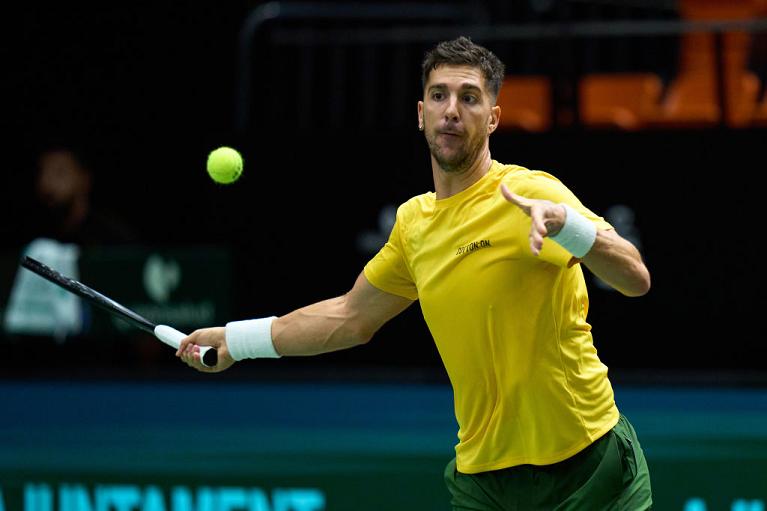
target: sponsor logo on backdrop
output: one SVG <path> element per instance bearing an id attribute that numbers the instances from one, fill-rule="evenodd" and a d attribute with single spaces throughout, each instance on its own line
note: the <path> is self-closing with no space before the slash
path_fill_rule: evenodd
<path id="1" fill-rule="evenodd" d="M 171 259 L 165 260 L 158 254 L 152 254 L 146 260 L 143 271 L 143 281 L 145 290 L 148 296 L 156 302 L 161 303 L 167 303 L 172 292 L 179 286 L 181 279 L 181 268 L 177 261 Z"/>
<path id="2" fill-rule="evenodd" d="M 326 507 L 325 493 L 317 488 L 279 488 L 268 490 L 256 487 L 240 487 L 236 486 L 216 487 L 202 486 L 198 487 L 176 486 L 168 488 L 152 485 L 113 484 L 93 485 L 70 483 L 57 485 L 42 483 L 28 483 L 20 488 L 0 488 L 0 510 L 39 511 L 324 511 Z"/>
<path id="3" fill-rule="evenodd" d="M 183 293 L 178 292 L 184 278 L 184 274 L 181 264 L 172 258 L 164 258 L 158 254 L 151 254 L 144 263 L 142 279 L 144 290 L 149 300 L 127 305 L 139 314 L 150 319 L 157 324 L 169 324 L 178 328 L 191 329 L 209 326 L 215 322 L 216 305 L 213 300 L 202 298 L 198 299 L 180 298 Z M 114 317 L 113 322 L 115 327 L 121 331 L 127 331 L 131 329 L 130 325 Z"/>

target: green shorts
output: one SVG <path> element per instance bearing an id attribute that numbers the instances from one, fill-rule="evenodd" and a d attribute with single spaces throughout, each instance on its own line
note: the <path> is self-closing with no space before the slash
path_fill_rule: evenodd
<path id="1" fill-rule="evenodd" d="M 523 465 L 475 474 L 465 474 L 457 472 L 454 458 L 447 466 L 444 475 L 447 486 L 452 496 L 451 503 L 453 511 L 577 511 L 609 511 L 613 510 L 644 511 L 652 508 L 652 497 L 649 470 L 634 429 L 626 418 L 621 414 L 619 421 L 611 431 L 574 456 L 556 464 L 541 466 Z"/>

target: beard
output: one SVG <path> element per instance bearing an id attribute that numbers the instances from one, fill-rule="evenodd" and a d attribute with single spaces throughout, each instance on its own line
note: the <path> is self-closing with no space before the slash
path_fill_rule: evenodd
<path id="1" fill-rule="evenodd" d="M 425 136 L 432 156 L 437 162 L 442 170 L 449 173 L 460 173 L 470 168 L 481 152 L 484 144 L 484 139 L 479 136 L 467 139 L 462 139 L 459 146 L 451 148 L 443 147 L 438 140 L 439 134 L 435 133 L 427 134 Z"/>

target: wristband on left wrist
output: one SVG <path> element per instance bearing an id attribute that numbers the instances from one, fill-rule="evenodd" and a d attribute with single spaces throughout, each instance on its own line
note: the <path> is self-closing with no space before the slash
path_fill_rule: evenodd
<path id="1" fill-rule="evenodd" d="M 555 235 L 549 237 L 551 240 L 556 242 L 575 257 L 580 258 L 584 257 L 591 249 L 596 239 L 597 230 L 595 225 L 589 220 L 569 205 L 562 203 L 566 214 L 565 222 L 559 232 Z"/>

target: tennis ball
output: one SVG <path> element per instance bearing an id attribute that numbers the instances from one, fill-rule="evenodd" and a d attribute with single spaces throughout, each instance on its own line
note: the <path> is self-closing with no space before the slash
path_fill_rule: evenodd
<path id="1" fill-rule="evenodd" d="M 229 184 L 235 182 L 241 175 L 243 168 L 243 159 L 239 152 L 233 148 L 224 146 L 211 151 L 207 160 L 207 171 L 210 176 L 216 183 L 223 184 Z"/>

